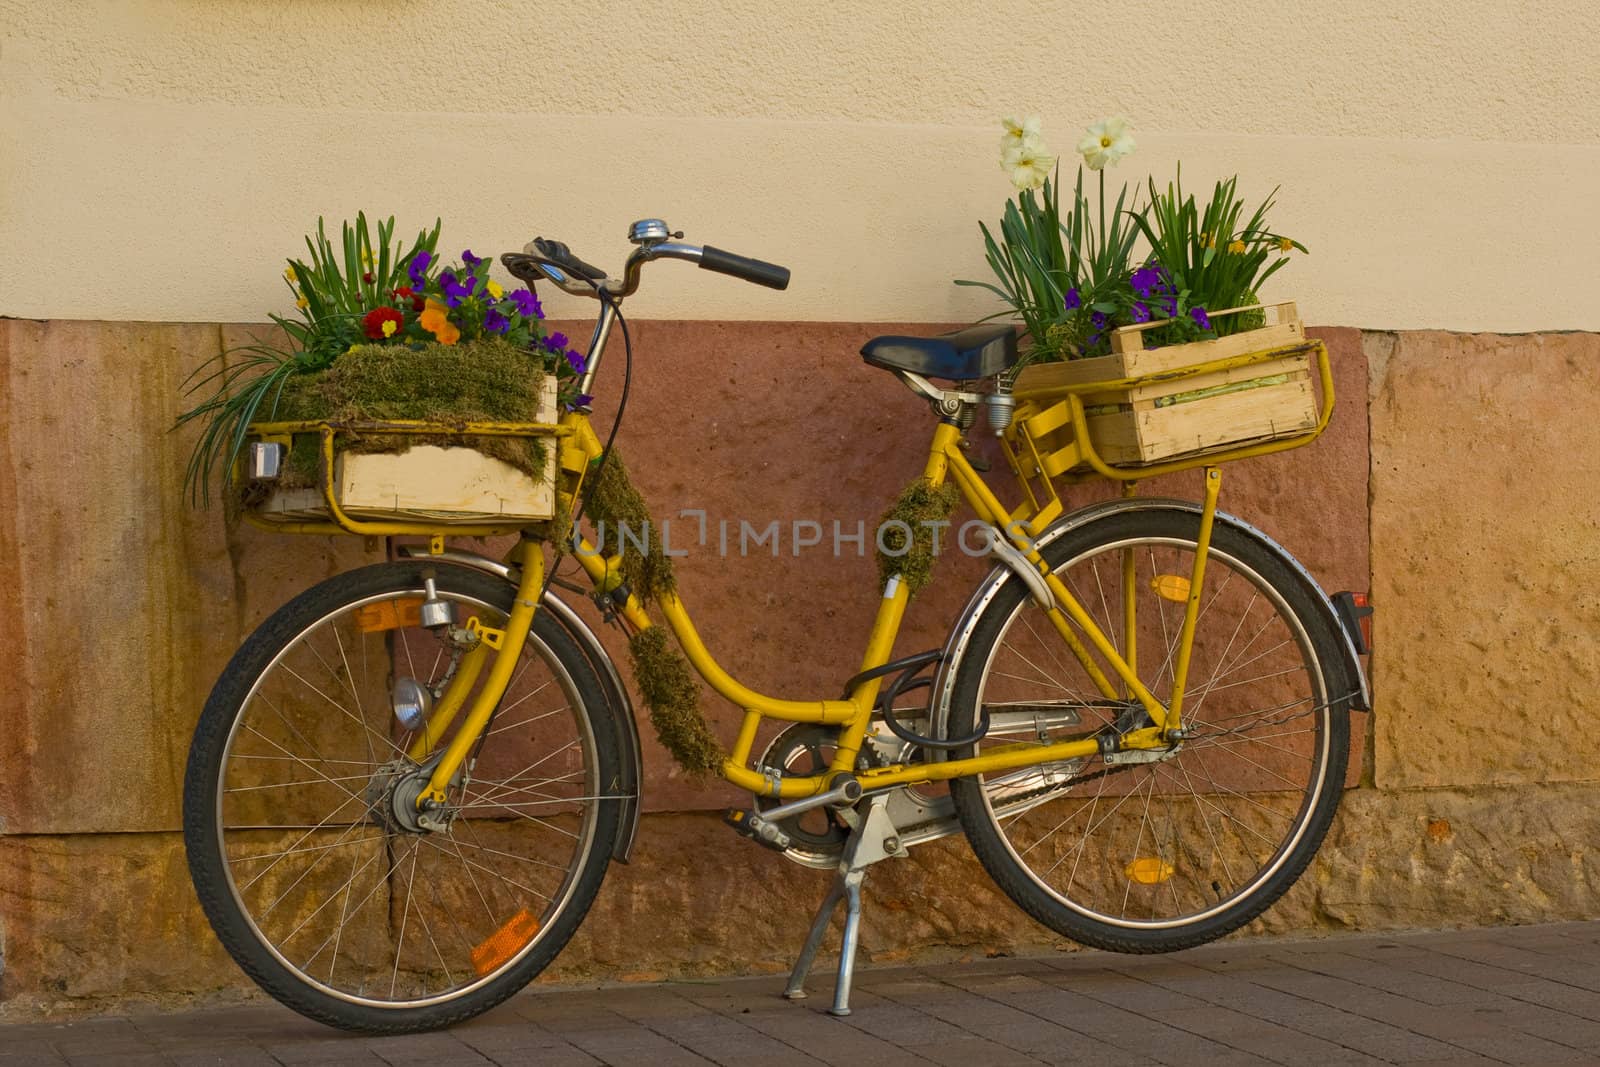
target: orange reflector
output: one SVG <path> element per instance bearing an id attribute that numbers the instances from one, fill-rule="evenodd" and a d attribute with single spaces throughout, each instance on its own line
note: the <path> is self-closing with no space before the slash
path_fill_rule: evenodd
<path id="1" fill-rule="evenodd" d="M 487 975 L 512 958 L 530 942 L 539 929 L 539 920 L 525 907 L 472 950 L 472 961 L 475 971 L 481 975 Z"/>
<path id="2" fill-rule="evenodd" d="M 1131 881 L 1145 885 L 1154 885 L 1162 883 L 1171 878 L 1174 872 L 1173 866 L 1157 857 L 1143 857 L 1132 861 L 1125 867 L 1125 874 Z"/>
<path id="3" fill-rule="evenodd" d="M 418 598 L 394 601 L 381 601 L 358 608 L 355 614 L 356 625 L 361 632 L 370 633 L 420 625 L 420 611 L 422 600 Z"/>
<path id="4" fill-rule="evenodd" d="M 1184 603 L 1188 600 L 1192 583 L 1188 578 L 1177 575 L 1160 575 L 1153 578 L 1150 583 L 1152 591 L 1161 597 L 1170 601 Z"/>

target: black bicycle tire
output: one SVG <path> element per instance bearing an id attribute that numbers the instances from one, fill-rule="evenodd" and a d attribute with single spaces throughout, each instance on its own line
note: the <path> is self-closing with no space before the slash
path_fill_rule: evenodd
<path id="1" fill-rule="evenodd" d="M 1317 604 L 1305 578 L 1259 541 L 1234 527 L 1216 524 L 1212 545 L 1255 570 L 1283 599 L 1309 638 L 1329 704 L 1322 709 L 1328 731 L 1327 760 L 1319 794 L 1298 825 L 1304 829 L 1288 857 L 1265 879 L 1223 911 L 1188 924 L 1147 929 L 1101 922 L 1062 904 L 1035 882 L 1007 844 L 982 793 L 982 777 L 959 778 L 950 783 L 957 816 L 978 860 L 1003 892 L 1039 923 L 1084 945 L 1124 953 L 1170 952 L 1211 942 L 1249 923 L 1277 901 L 1297 881 L 1318 851 L 1342 797 L 1348 756 L 1348 709 L 1340 701 L 1354 688 L 1332 619 Z M 1040 551 L 1054 569 L 1105 544 L 1141 536 L 1197 540 L 1200 515 L 1177 508 L 1110 514 L 1062 535 Z M 1028 594 L 1020 582 L 1011 582 L 986 606 L 957 670 L 952 690 L 949 730 L 957 736 L 972 729 L 983 667 L 1006 622 Z"/>
<path id="2" fill-rule="evenodd" d="M 517 590 L 504 580 L 471 569 L 418 560 L 382 563 L 337 575 L 304 592 L 278 609 L 239 647 L 214 687 L 195 730 L 185 776 L 183 819 L 186 854 L 196 894 L 219 941 L 249 978 L 275 999 L 304 1016 L 340 1029 L 375 1034 L 402 1034 L 445 1028 L 487 1011 L 522 989 L 555 959 L 582 922 L 600 888 L 621 829 L 619 800 L 598 799 L 595 830 L 566 905 L 534 950 L 485 983 L 439 1003 L 421 1007 L 375 1007 L 353 1003 L 315 989 L 282 965 L 254 934 L 228 886 L 221 837 L 216 821 L 216 794 L 227 737 L 247 695 L 277 654 L 312 622 L 362 599 L 391 592 L 421 591 L 423 569 L 432 566 L 439 590 L 475 597 L 509 614 Z M 555 619 L 537 612 L 529 638 L 543 643 L 567 672 L 582 700 L 602 784 L 620 782 L 620 740 L 607 712 L 604 691 L 587 659 Z"/>

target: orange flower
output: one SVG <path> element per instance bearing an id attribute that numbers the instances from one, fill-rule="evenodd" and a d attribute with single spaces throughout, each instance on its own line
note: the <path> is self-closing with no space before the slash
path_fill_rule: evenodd
<path id="1" fill-rule="evenodd" d="M 419 320 L 419 324 L 426 330 L 434 334 L 439 343 L 446 345 L 453 345 L 460 339 L 460 330 L 448 320 L 445 306 L 429 298 Z"/>

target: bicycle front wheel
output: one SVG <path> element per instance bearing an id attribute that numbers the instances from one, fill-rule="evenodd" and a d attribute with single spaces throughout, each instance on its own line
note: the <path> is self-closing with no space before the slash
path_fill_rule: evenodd
<path id="1" fill-rule="evenodd" d="M 1333 624 L 1304 577 L 1255 537 L 1218 522 L 1208 555 L 1181 715 L 1188 738 L 1167 751 L 1114 753 L 1054 763 L 989 781 L 976 776 L 951 783 L 959 818 L 977 856 L 1002 889 L 1044 925 L 1087 945 L 1123 952 L 1172 951 L 1218 938 L 1258 916 L 1293 884 L 1319 847 L 1342 793 L 1348 753 L 1348 701 L 1354 687 Z M 1068 532 L 1041 550 L 1051 568 L 1158 700 L 1170 707 L 1199 528 L 1198 514 L 1175 508 L 1116 513 Z M 1039 723 L 1030 743 L 1102 736 L 1150 725 L 1148 714 L 1108 669 L 1116 695 L 1102 693 L 1020 582 L 1009 582 L 977 621 L 953 682 L 950 722 L 954 735 L 972 732 L 978 710 Z"/>
<path id="2" fill-rule="evenodd" d="M 409 681 L 437 696 L 457 670 L 469 682 L 463 649 L 417 624 L 426 563 L 377 564 L 323 582 L 278 610 L 240 647 L 211 694 L 194 737 L 185 783 L 184 830 L 193 883 L 217 936 L 246 973 L 275 998 L 312 1019 L 349 1029 L 396 1034 L 445 1026 L 488 1009 L 528 983 L 565 945 L 595 897 L 619 830 L 619 744 L 598 682 L 580 651 L 553 620 L 540 611 L 495 716 L 448 790 L 448 804 L 419 823 L 414 798 L 433 766 L 396 715 L 391 695 Z M 486 626 L 504 627 L 516 590 L 504 581 L 463 568 L 436 565 L 436 588 L 462 626 L 473 616 Z M 466 715 L 464 709 L 433 751 L 440 752 Z"/>

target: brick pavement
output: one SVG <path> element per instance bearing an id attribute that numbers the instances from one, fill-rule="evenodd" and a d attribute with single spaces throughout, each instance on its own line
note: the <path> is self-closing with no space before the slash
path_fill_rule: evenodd
<path id="1" fill-rule="evenodd" d="M 0 1067 L 25 1064 L 118 1065 L 460 1064 L 615 1065 L 799 1065 L 1001 1067 L 1013 1064 L 1175 1065 L 1344 1064 L 1600 1064 L 1600 922 L 1389 936 L 1346 935 L 1317 940 L 1239 941 L 1157 958 L 1081 953 L 858 972 L 854 1015 L 840 1021 L 824 1014 L 832 983 L 819 971 L 807 1002 L 784 1002 L 781 977 L 532 991 L 450 1032 L 396 1038 L 353 1037 L 313 1024 L 271 1003 L 0 1028 Z"/>

